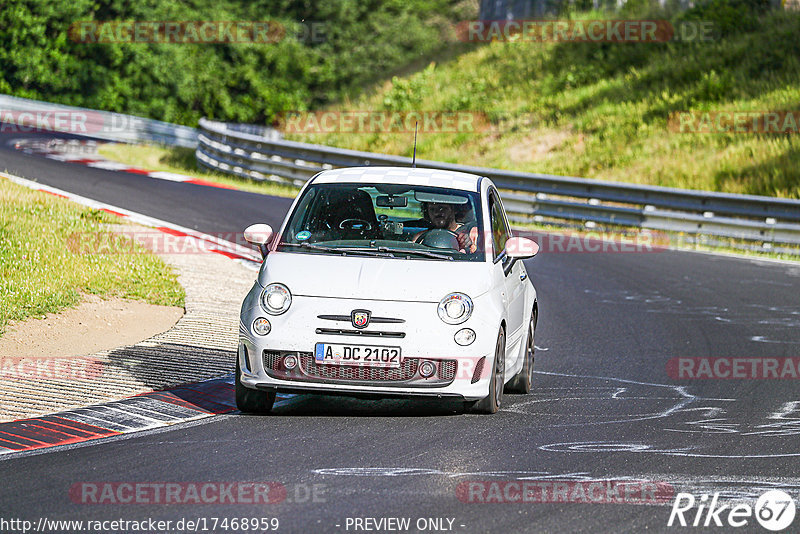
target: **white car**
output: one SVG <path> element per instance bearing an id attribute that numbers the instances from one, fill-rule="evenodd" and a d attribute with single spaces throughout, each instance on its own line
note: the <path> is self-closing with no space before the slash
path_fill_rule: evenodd
<path id="1" fill-rule="evenodd" d="M 308 393 L 374 397 L 427 397 L 461 399 L 477 413 L 496 413 L 504 391 L 526 393 L 531 390 L 534 356 L 534 333 L 538 315 L 537 294 L 520 259 L 533 257 L 539 249 L 536 242 L 512 235 L 497 189 L 488 178 L 462 173 L 416 168 L 379 168 L 363 167 L 323 171 L 306 182 L 277 234 L 265 223 L 248 227 L 244 239 L 260 247 L 264 259 L 257 280 L 242 304 L 235 387 L 237 405 L 242 412 L 269 413 L 277 393 Z"/>

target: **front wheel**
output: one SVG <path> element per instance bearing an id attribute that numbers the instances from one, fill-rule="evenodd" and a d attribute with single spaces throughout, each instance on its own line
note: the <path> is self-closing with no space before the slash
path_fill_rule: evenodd
<path id="1" fill-rule="evenodd" d="M 235 398 L 238 409 L 242 412 L 256 414 L 266 414 L 270 412 L 273 406 L 276 396 L 275 392 L 267 392 L 255 390 L 248 388 L 241 383 L 241 371 L 239 354 L 236 359 L 235 388 Z"/>
<path id="2" fill-rule="evenodd" d="M 505 332 L 501 329 L 498 335 L 493 369 L 490 381 L 489 393 L 486 398 L 477 401 L 471 406 L 473 413 L 488 414 L 493 414 L 498 411 L 502 400 L 504 386 L 505 358 Z"/>
<path id="3" fill-rule="evenodd" d="M 535 307 L 531 314 L 527 339 L 525 357 L 524 363 L 522 368 L 509 382 L 507 388 L 508 392 L 512 393 L 529 394 L 532 388 L 535 351 L 535 342 L 534 340 L 537 315 Z"/>

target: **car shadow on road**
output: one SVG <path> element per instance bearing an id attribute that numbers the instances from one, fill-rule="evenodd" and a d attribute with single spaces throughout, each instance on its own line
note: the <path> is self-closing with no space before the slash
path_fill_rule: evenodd
<path id="1" fill-rule="evenodd" d="M 109 352 L 107 358 L 101 358 L 102 372 L 100 377 L 101 382 L 141 385 L 156 391 L 217 378 L 234 373 L 235 352 L 192 345 L 172 343 L 153 343 L 143 342 L 136 345 L 119 348 Z"/>
<path id="2" fill-rule="evenodd" d="M 464 402 L 447 399 L 368 399 L 340 396 L 312 395 L 298 395 L 284 401 L 279 398 L 272 411 L 272 416 L 301 417 L 306 416 L 353 417 L 437 417 L 460 415 L 464 413 Z"/>
<path id="3" fill-rule="evenodd" d="M 169 390 L 170 394 L 202 409 L 217 413 L 231 412 L 238 414 L 235 410 L 235 397 L 233 384 L 214 379 L 230 375 L 234 370 L 235 352 L 174 343 L 142 343 L 137 345 L 116 349 L 108 353 L 108 361 L 104 363 L 103 379 L 113 383 L 134 382 L 155 391 Z M 465 414 L 464 402 L 452 399 L 422 398 L 379 398 L 369 399 L 332 395 L 307 395 L 279 396 L 270 416 L 301 417 L 310 416 L 349 417 L 439 417 Z M 214 385 L 203 381 L 220 382 Z"/>

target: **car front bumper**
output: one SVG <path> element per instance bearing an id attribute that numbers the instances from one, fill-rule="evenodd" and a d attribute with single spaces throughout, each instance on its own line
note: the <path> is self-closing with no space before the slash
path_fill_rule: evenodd
<path id="1" fill-rule="evenodd" d="M 243 303 L 240 326 L 239 352 L 242 385 L 255 389 L 288 393 L 313 393 L 376 397 L 426 397 L 476 400 L 487 397 L 500 316 L 494 307 L 475 298 L 475 311 L 467 321 L 459 325 L 446 325 L 437 315 L 438 302 L 407 302 L 294 296 L 292 306 L 284 315 L 274 316 L 266 314 L 258 302 L 261 287 L 256 283 Z M 369 368 L 345 365 L 318 364 L 313 360 L 316 343 L 400 348 L 402 366 L 398 369 Z M 373 323 L 363 330 L 356 330 L 350 322 L 342 320 L 356 309 L 369 309 L 373 318 L 391 318 L 403 322 Z M 455 333 L 463 328 L 470 328 L 476 332 L 475 341 L 468 346 L 459 346 L 454 339 Z M 257 336 L 252 329 L 252 322 L 259 317 L 266 317 L 273 327 L 267 336 Z M 419 372 L 419 364 L 426 360 L 433 362 L 437 371 L 431 378 L 423 378 Z M 282 362 L 287 355 L 295 355 L 301 362 L 293 371 L 287 371 Z"/>

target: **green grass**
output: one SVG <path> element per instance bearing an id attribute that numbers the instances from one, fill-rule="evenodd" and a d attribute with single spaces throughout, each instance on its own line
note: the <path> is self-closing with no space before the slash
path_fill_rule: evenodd
<path id="1" fill-rule="evenodd" d="M 100 211 L 78 206 L 68 201 L 49 196 L 44 193 L 30 190 L 0 178 L 0 335 L 4 332 L 8 322 L 43 316 L 79 304 L 82 294 L 94 294 L 105 298 L 119 297 L 137 300 L 159 305 L 184 306 L 185 293 L 172 269 L 156 256 L 137 247 L 138 254 L 76 254 L 69 249 L 68 241 L 75 233 L 108 234 L 104 227 L 108 223 L 120 223 L 117 218 Z"/>
<path id="2" fill-rule="evenodd" d="M 300 190 L 296 187 L 277 183 L 243 179 L 209 171 L 198 166 L 193 149 L 178 147 L 167 147 L 152 145 L 134 145 L 109 143 L 98 146 L 98 154 L 110 160 L 154 171 L 164 171 L 188 175 L 208 181 L 248 191 L 276 196 L 294 198 Z"/>
<path id="3" fill-rule="evenodd" d="M 714 16 L 737 27 L 718 24 L 718 36 L 713 42 L 632 44 L 598 43 L 491 43 L 404 77 L 397 77 L 331 109 L 344 110 L 410 111 L 429 110 L 472 111 L 489 114 L 492 130 L 419 134 L 418 158 L 524 171 L 586 177 L 624 182 L 794 198 L 800 198 L 800 134 L 692 134 L 671 132 L 667 124 L 672 113 L 683 111 L 743 110 L 748 111 L 799 110 L 800 102 L 800 13 L 778 11 L 762 16 L 737 17 L 693 10 L 680 17 L 707 19 Z M 411 156 L 413 133 L 354 134 L 350 133 L 292 134 L 291 139 L 354 149 Z M 590 12 L 579 16 L 595 20 L 603 15 Z M 656 19 L 668 16 L 656 13 L 644 18 Z"/>

